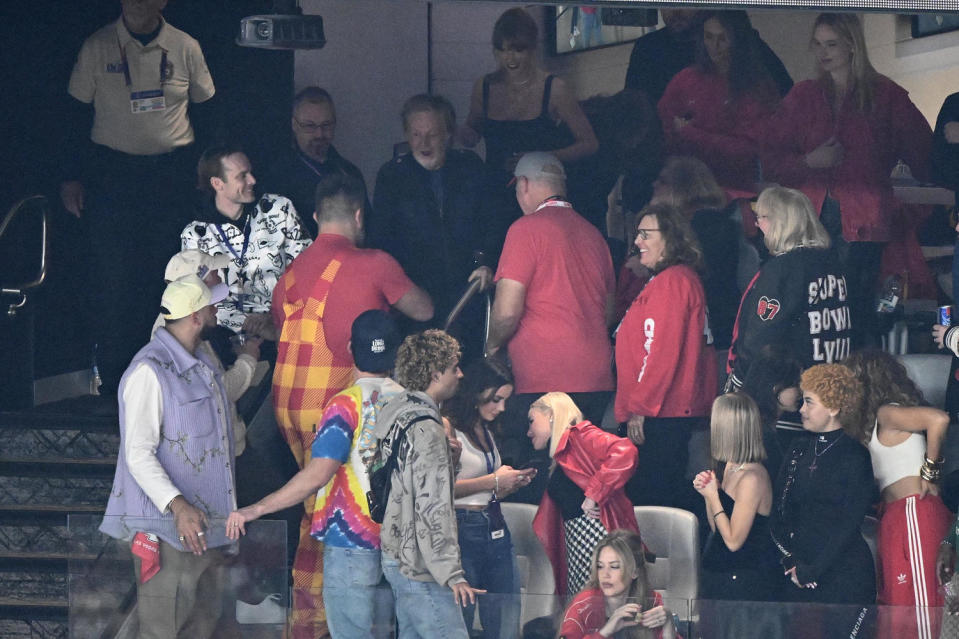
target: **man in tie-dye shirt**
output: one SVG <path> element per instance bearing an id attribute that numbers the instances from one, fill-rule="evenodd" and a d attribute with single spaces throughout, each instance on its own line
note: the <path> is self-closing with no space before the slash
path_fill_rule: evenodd
<path id="1" fill-rule="evenodd" d="M 227 524 L 228 534 L 234 539 L 244 531 L 245 523 L 299 502 L 309 495 L 317 493 L 310 533 L 324 544 L 323 559 L 322 603 L 325 607 L 327 624 L 334 637 L 389 637 L 392 631 L 393 595 L 380 569 L 380 526 L 370 519 L 366 493 L 369 489 L 367 465 L 375 450 L 373 430 L 380 409 L 387 400 L 403 392 L 403 388 L 389 377 L 401 338 L 398 328 L 388 314 L 379 310 L 370 310 L 359 315 L 352 325 L 350 347 L 355 363 L 353 384 L 333 397 L 324 410 L 307 465 L 283 487 L 254 504 L 231 514 Z M 294 588 L 294 599 L 320 604 L 319 592 Z"/>

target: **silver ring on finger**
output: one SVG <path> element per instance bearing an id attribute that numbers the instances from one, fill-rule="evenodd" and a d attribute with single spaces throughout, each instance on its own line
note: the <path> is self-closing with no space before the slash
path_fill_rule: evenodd
<path id="1" fill-rule="evenodd" d="M 181 543 L 185 541 L 185 536 L 182 535 L 178 537 L 178 538 Z"/>
<path id="2" fill-rule="evenodd" d="M 205 536 L 205 532 L 202 531 L 198 531 L 197 534 L 198 538 L 199 537 Z"/>

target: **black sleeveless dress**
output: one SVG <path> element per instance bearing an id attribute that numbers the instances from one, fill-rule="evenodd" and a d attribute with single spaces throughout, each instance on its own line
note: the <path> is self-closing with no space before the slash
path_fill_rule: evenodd
<path id="1" fill-rule="evenodd" d="M 558 123 L 550 117 L 549 106 L 552 84 L 555 76 L 549 75 L 546 79 L 541 105 L 541 112 L 537 117 L 527 120 L 497 120 L 489 118 L 488 109 L 490 86 L 490 75 L 483 77 L 482 92 L 482 113 L 483 119 L 482 130 L 486 148 L 486 162 L 492 172 L 500 171 L 507 176 L 503 186 L 512 178 L 506 167 L 512 155 L 534 151 L 553 151 L 571 145 L 574 139 L 568 127 L 562 122 Z"/>
<path id="2" fill-rule="evenodd" d="M 769 517 L 757 513 L 744 545 L 736 552 L 730 551 L 718 531 L 712 534 L 703 553 L 699 629 L 703 639 L 768 639 L 772 637 L 788 637 L 783 628 L 789 628 L 788 615 L 781 614 L 775 604 L 764 603 L 775 599 L 780 570 L 775 547 L 769 533 Z M 735 502 L 726 492 L 719 491 L 722 508 L 731 515 Z"/>
<path id="3" fill-rule="evenodd" d="M 717 600 L 758 601 L 769 601 L 779 580 L 775 579 L 778 566 L 776 551 L 769 533 L 769 517 L 757 513 L 747 538 L 741 548 L 735 552 L 729 550 L 718 531 L 711 535 L 703 554 L 701 591 L 703 598 Z M 722 490 L 719 495 L 723 509 L 731 516 L 736 501 Z"/>
<path id="4" fill-rule="evenodd" d="M 539 115 L 532 119 L 524 120 L 496 120 L 488 117 L 490 75 L 483 77 L 482 90 L 482 132 L 485 143 L 489 202 L 494 239 L 498 241 L 494 246 L 501 246 L 510 225 L 523 214 L 516 201 L 514 189 L 508 187 L 512 174 L 513 156 L 533 151 L 553 151 L 567 147 L 575 141 L 566 123 L 558 123 L 550 117 L 549 107 L 552 85 L 555 76 L 550 75 L 546 78 Z"/>

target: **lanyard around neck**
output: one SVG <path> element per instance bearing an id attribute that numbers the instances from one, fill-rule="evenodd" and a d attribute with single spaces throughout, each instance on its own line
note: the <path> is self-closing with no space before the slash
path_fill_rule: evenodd
<path id="1" fill-rule="evenodd" d="M 297 155 L 300 160 L 304 164 L 320 178 L 324 178 L 326 174 L 320 171 L 302 152 L 298 150 Z M 326 162 L 330 161 L 329 154 Z"/>
<path id="2" fill-rule="evenodd" d="M 121 59 L 121 64 L 126 86 L 129 88 L 132 87 L 132 80 L 129 68 L 129 64 L 125 54 L 125 50 L 120 41 L 119 34 L 117 34 L 117 43 Z M 164 72 L 167 62 L 167 50 L 161 47 L 161 58 L 159 68 L 159 86 L 162 86 L 164 82 Z"/>
<path id="3" fill-rule="evenodd" d="M 545 200 L 536 208 L 534 212 L 537 212 L 542 209 L 548 207 L 554 206 L 568 208 L 572 208 L 572 205 L 567 201 L 566 201 L 559 196 L 551 196 Z"/>
<path id="4" fill-rule="evenodd" d="M 487 426 L 483 424 L 484 435 L 488 451 L 483 451 L 488 473 L 494 473 L 495 451 L 493 442 Z"/>
<path id="5" fill-rule="evenodd" d="M 241 267 L 248 248 L 251 233 L 249 228 L 251 215 L 247 213 L 243 231 L 244 240 L 240 254 L 238 254 L 227 237 L 223 228 L 219 223 L 214 224 L 219 236 L 221 242 L 238 261 Z"/>

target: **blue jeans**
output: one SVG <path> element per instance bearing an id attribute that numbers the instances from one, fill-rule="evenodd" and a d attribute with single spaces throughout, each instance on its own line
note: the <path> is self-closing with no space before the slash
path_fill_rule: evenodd
<path id="1" fill-rule="evenodd" d="M 513 639 L 519 635 L 520 607 L 518 576 L 509 529 L 505 527 L 503 536 L 497 539 L 491 539 L 488 515 L 483 511 L 457 509 L 456 513 L 462 566 L 467 580 L 472 587 L 487 590 L 487 594 L 479 596 L 479 614 L 485 639 Z M 462 610 L 466 627 L 472 629 L 476 605 L 470 605 Z"/>
<path id="2" fill-rule="evenodd" d="M 382 556 L 382 570 L 392 588 L 396 604 L 396 612 L 399 629 L 399 638 L 404 639 L 469 639 L 465 625 L 450 588 L 432 581 L 425 582 L 409 579 L 401 573 L 397 561 L 384 552 Z"/>
<path id="3" fill-rule="evenodd" d="M 323 592 L 328 628 L 335 639 L 347 638 L 366 639 L 370 638 L 387 639 L 392 635 L 393 599 L 392 591 L 383 578 L 380 551 L 324 545 L 324 565 Z"/>

